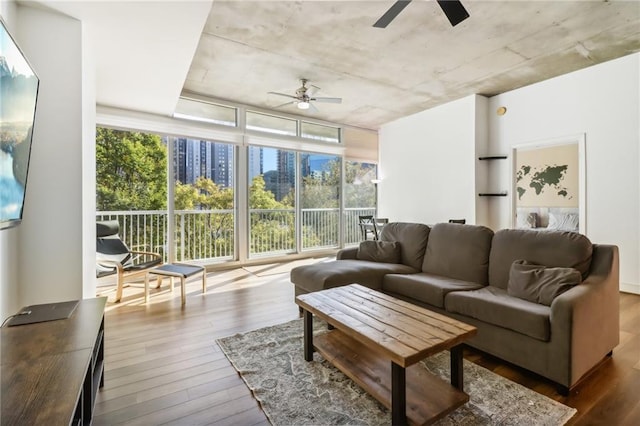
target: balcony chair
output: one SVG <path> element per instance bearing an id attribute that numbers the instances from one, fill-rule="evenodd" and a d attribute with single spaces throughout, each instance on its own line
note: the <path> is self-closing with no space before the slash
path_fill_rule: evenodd
<path id="1" fill-rule="evenodd" d="M 376 236 L 376 240 L 380 238 L 379 237 L 381 233 L 383 228 L 389 223 L 389 219 L 387 218 L 375 218 L 374 220 Z"/>
<path id="2" fill-rule="evenodd" d="M 118 235 L 119 229 L 119 223 L 115 220 L 97 222 L 96 271 L 97 278 L 117 274 L 117 280 L 116 303 L 121 301 L 125 279 L 142 276 L 150 269 L 162 263 L 162 256 L 156 253 L 130 250 Z"/>
<path id="3" fill-rule="evenodd" d="M 371 215 L 362 215 L 358 216 L 359 224 L 362 234 L 362 240 L 377 240 L 378 235 L 376 228 L 374 217 Z"/>

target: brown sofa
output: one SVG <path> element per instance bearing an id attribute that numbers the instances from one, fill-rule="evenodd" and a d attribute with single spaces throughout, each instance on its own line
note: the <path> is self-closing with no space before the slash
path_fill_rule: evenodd
<path id="1" fill-rule="evenodd" d="M 371 257 L 361 246 L 340 250 L 336 261 L 303 266 L 293 269 L 291 275 L 296 295 L 352 283 L 358 283 L 471 324 L 478 328 L 478 334 L 468 341 L 469 345 L 555 381 L 565 394 L 608 355 L 619 342 L 619 271 L 617 246 L 594 245 L 583 235 L 572 232 L 541 232 L 529 230 L 504 229 L 496 232 L 481 226 L 442 223 L 431 227 L 414 223 L 391 223 L 382 230 L 380 247 L 392 249 L 390 242 L 397 242 L 399 252 L 393 262 L 363 260 Z M 583 281 L 577 285 L 565 285 L 569 289 L 553 298 L 547 305 L 524 298 L 520 293 L 516 298 L 517 283 L 534 275 L 521 272 L 517 265 L 523 260 L 537 268 L 532 274 L 569 271 Z"/>

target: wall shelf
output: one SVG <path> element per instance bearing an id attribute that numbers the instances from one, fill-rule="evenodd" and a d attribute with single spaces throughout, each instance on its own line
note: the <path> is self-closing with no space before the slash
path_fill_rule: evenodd
<path id="1" fill-rule="evenodd" d="M 478 195 L 482 197 L 493 196 L 500 196 L 500 197 L 508 195 L 506 191 L 501 192 L 483 193 L 479 193 Z"/>
<path id="2" fill-rule="evenodd" d="M 498 160 L 505 159 L 509 158 L 505 155 L 499 155 L 495 156 L 483 156 L 477 158 L 480 160 Z"/>
<path id="3" fill-rule="evenodd" d="M 478 196 L 483 197 L 506 197 L 507 195 L 507 191 L 501 191 L 497 192 L 483 192 L 478 194 Z M 480 156 L 479 155 L 478 160 L 482 161 L 485 160 L 505 160 L 509 157 L 506 155 L 487 155 L 485 156 Z"/>

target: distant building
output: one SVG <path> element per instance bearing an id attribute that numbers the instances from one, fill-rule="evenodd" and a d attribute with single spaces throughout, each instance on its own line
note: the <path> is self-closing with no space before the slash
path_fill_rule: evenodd
<path id="1" fill-rule="evenodd" d="M 293 152 L 278 150 L 277 155 L 277 170 L 278 174 L 277 179 L 277 186 L 273 192 L 277 201 L 281 201 L 284 197 L 288 195 L 295 186 L 295 168 L 296 162 L 295 153 Z"/>
<path id="2" fill-rule="evenodd" d="M 249 153 L 249 168 L 248 166 L 249 174 L 249 182 L 252 182 L 256 176 L 264 174 L 264 166 L 263 168 L 264 160 L 264 153 L 262 147 L 250 147 L 248 151 Z"/>
<path id="3" fill-rule="evenodd" d="M 278 201 L 280 201 L 277 196 L 278 192 L 279 185 L 279 181 L 278 172 L 275 170 L 269 170 L 263 174 L 263 178 L 265 182 L 265 190 L 272 192 Z"/>
<path id="4" fill-rule="evenodd" d="M 220 187 L 228 188 L 233 187 L 234 178 L 233 157 L 233 145 L 182 138 L 175 139 L 174 160 L 174 178 L 184 184 L 194 184 L 199 177 L 204 177 L 210 179 Z"/>

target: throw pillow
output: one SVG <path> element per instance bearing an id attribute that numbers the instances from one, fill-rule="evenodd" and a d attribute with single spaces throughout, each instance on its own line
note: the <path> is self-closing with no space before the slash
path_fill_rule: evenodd
<path id="1" fill-rule="evenodd" d="M 400 263 L 401 258 L 400 243 L 387 241 L 362 241 L 360 244 L 356 254 L 356 259 L 361 260 L 365 260 L 384 263 Z"/>
<path id="2" fill-rule="evenodd" d="M 580 272 L 574 268 L 552 267 L 547 267 L 530 263 L 524 260 L 515 260 L 511 266 L 507 291 L 509 295 L 533 302 L 550 306 L 554 298 L 568 290 L 574 286 L 581 283 L 582 279 Z"/>

